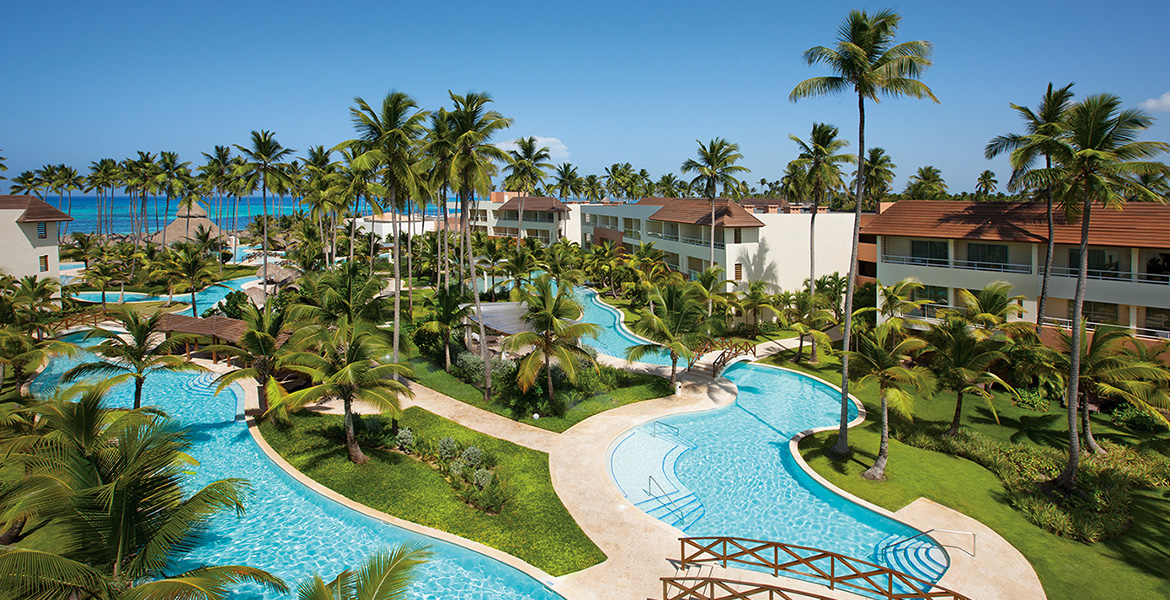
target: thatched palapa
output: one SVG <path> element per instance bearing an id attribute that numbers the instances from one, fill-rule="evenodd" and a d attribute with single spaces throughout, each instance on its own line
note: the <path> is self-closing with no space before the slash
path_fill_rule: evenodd
<path id="1" fill-rule="evenodd" d="M 175 219 L 162 230 L 150 237 L 149 242 L 160 245 L 165 241 L 167 245 L 194 240 L 197 231 L 202 227 L 211 232 L 213 238 L 222 238 L 223 234 L 215 223 L 208 218 L 208 213 L 197 202 L 186 206 L 181 206 Z"/>

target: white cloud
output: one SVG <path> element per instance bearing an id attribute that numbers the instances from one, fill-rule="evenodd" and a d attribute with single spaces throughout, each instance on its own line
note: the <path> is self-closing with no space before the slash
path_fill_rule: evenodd
<path id="1" fill-rule="evenodd" d="M 537 147 L 546 147 L 549 149 L 550 161 L 556 163 L 566 161 L 570 156 L 567 146 L 560 140 L 554 137 L 531 136 L 535 138 Z M 516 139 L 504 142 L 502 142 L 496 145 L 505 151 L 517 149 Z"/>
<path id="2" fill-rule="evenodd" d="M 1162 112 L 1170 111 L 1170 92 L 1166 92 L 1157 98 L 1151 98 L 1146 100 L 1141 103 L 1141 107 L 1149 111 Z"/>

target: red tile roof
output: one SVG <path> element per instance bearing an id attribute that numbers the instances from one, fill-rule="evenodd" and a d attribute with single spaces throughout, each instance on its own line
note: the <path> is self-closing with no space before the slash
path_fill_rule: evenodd
<path id="1" fill-rule="evenodd" d="M 22 196 L 0 195 L 0 210 L 21 210 L 25 211 L 15 221 L 20 223 L 39 222 L 55 222 L 70 221 L 74 219 L 56 208 L 33 196 Z"/>
<path id="2" fill-rule="evenodd" d="M 1043 243 L 1047 237 L 1046 207 L 1044 203 L 1004 203 L 945 201 L 902 200 L 885 210 L 862 229 L 863 234 L 892 236 Z M 1127 204 L 1123 210 L 1108 210 L 1097 205 L 1090 216 L 1089 244 L 1099 246 L 1157 248 L 1170 248 L 1170 206 L 1154 203 L 1135 202 Z M 1080 244 L 1080 221 L 1070 222 L 1061 210 L 1055 209 L 1054 242 L 1061 244 Z"/>
<path id="3" fill-rule="evenodd" d="M 568 212 L 569 208 L 562 202 L 556 198 L 546 197 L 524 197 L 524 208 L 525 212 Z M 495 210 L 519 210 L 521 203 L 520 197 L 515 197 L 506 201 L 499 207 Z"/>
<path id="4" fill-rule="evenodd" d="M 648 218 L 652 220 L 693 224 L 707 226 L 711 226 L 711 206 L 707 199 L 672 199 Z M 763 227 L 763 223 L 738 204 L 726 199 L 715 199 L 715 227 Z"/>

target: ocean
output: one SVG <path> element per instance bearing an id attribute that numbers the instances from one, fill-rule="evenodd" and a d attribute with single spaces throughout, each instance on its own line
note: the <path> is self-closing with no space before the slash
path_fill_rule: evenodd
<path id="1" fill-rule="evenodd" d="M 58 205 L 58 197 L 50 194 L 44 201 L 71 215 L 75 219 L 68 224 L 66 234 L 74 232 L 93 233 L 97 231 L 98 207 L 96 196 L 73 195 L 71 209 L 68 196 Z M 224 218 L 219 220 L 214 199 L 209 200 L 212 206 L 203 205 L 212 220 L 223 229 L 245 228 L 254 215 L 263 215 L 262 197 L 240 198 L 234 226 L 232 216 L 228 209 L 228 199 L 225 199 Z M 129 233 L 131 229 L 129 211 L 131 201 L 129 196 L 114 196 L 111 203 L 107 198 L 104 213 L 108 222 L 111 205 L 113 212 L 113 233 Z M 147 210 L 150 231 L 157 231 L 175 218 L 178 210 L 177 201 L 172 200 L 169 213 L 165 214 L 166 198 L 159 198 L 156 205 L 155 199 L 148 199 Z M 304 209 L 292 198 L 268 197 L 269 215 L 292 214 Z M 457 215 L 458 203 L 454 198 L 448 198 L 449 215 Z M 427 210 L 428 217 L 441 217 L 440 207 L 430 206 Z M 361 207 L 362 214 L 370 214 L 369 206 L 363 203 Z"/>

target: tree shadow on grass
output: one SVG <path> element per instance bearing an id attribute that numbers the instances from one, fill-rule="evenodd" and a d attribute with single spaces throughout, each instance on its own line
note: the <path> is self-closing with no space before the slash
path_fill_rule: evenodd
<path id="1" fill-rule="evenodd" d="M 1168 527 L 1167 508 L 1170 504 L 1170 489 L 1164 488 L 1153 490 L 1135 490 L 1130 511 L 1134 521 L 1131 527 L 1122 537 L 1101 543 L 1107 548 L 1117 554 L 1119 559 L 1132 567 L 1164 581 L 1170 561 L 1170 527 Z M 1162 588 L 1163 594 L 1168 590 Z"/>
<path id="2" fill-rule="evenodd" d="M 806 445 L 812 449 L 805 454 L 806 460 L 814 460 L 822 457 L 827 460 L 833 470 L 839 474 L 846 475 L 850 472 L 849 464 L 853 464 L 855 472 L 858 468 L 863 471 L 869 468 L 876 459 L 876 453 L 853 446 L 849 455 L 843 457 L 830 452 L 836 443 L 838 436 L 834 435 L 812 437 L 803 441 L 801 445 Z"/>

